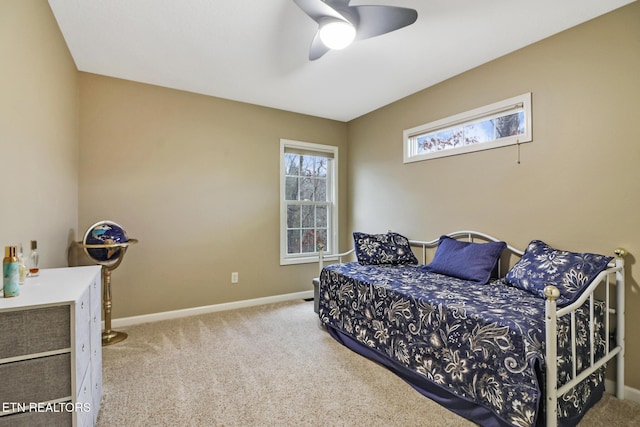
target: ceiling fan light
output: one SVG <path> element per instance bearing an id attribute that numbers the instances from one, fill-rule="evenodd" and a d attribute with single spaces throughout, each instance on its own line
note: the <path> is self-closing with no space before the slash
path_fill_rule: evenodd
<path id="1" fill-rule="evenodd" d="M 337 50 L 345 48 L 352 43 L 356 35 L 356 29 L 350 22 L 335 20 L 334 21 L 330 21 L 322 25 L 319 30 L 319 35 L 320 39 L 328 48 Z"/>

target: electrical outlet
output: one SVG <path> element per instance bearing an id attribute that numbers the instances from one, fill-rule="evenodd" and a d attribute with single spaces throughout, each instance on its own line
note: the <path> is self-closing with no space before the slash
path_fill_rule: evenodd
<path id="1" fill-rule="evenodd" d="M 231 283 L 233 284 L 237 284 L 239 281 L 239 277 L 238 272 L 232 272 L 231 275 Z"/>

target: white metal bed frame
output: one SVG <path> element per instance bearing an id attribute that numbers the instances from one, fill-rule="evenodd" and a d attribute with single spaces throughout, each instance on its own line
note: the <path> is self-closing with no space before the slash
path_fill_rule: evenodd
<path id="1" fill-rule="evenodd" d="M 546 400 L 545 405 L 546 427 L 556 427 L 558 423 L 557 416 L 557 403 L 559 398 L 568 392 L 617 355 L 616 390 L 616 398 L 624 399 L 625 288 L 624 259 L 627 250 L 618 247 L 614 252 L 616 256 L 605 271 L 600 273 L 583 293 L 580 298 L 568 306 L 557 308 L 556 302 L 561 292 L 553 285 L 547 286 L 544 291 L 546 297 L 545 306 L 546 375 L 545 392 Z M 571 326 L 571 344 L 573 367 L 571 379 L 558 388 L 557 364 L 547 362 L 557 360 L 557 320 L 564 315 L 570 316 Z M 576 341 L 575 312 L 589 299 L 589 319 L 590 365 L 577 375 L 576 358 Z M 596 361 L 594 348 L 595 344 L 594 311 L 595 298 L 594 293 L 600 286 L 604 286 L 605 298 L 605 324 L 606 350 L 604 355 Z M 485 241 L 501 241 L 495 237 L 479 232 L 466 230 L 446 234 L 453 239 L 464 239 L 472 243 L 477 239 Z M 325 262 L 337 262 L 341 263 L 355 252 L 355 247 L 345 252 L 326 256 L 319 250 L 319 273 L 323 268 Z M 410 245 L 421 249 L 421 263 L 426 264 L 427 250 L 437 247 L 440 238 L 428 241 L 409 240 Z M 616 315 L 616 345 L 612 349 L 610 344 L 611 322 L 609 318 Z M 507 251 L 520 258 L 525 252 L 507 244 Z M 610 290 L 612 283 L 616 288 L 616 308 L 612 308 L 611 303 Z M 501 277 L 501 261 L 498 260 L 498 271 Z"/>

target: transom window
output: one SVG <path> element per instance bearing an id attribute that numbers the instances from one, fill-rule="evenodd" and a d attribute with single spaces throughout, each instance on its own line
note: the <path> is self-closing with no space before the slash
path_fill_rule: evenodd
<path id="1" fill-rule="evenodd" d="M 337 232 L 337 181 L 336 177 L 337 147 L 281 139 L 281 264 L 289 264 L 316 261 L 319 249 L 329 253 L 334 253 Z"/>
<path id="2" fill-rule="evenodd" d="M 521 143 L 530 142 L 532 138 L 531 131 L 531 93 L 525 94 L 429 123 L 404 131 L 404 162 L 406 163 L 494 148 Z"/>

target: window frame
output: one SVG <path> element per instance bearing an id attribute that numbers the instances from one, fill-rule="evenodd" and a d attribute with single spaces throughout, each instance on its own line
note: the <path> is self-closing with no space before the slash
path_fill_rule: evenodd
<path id="1" fill-rule="evenodd" d="M 530 142 L 532 141 L 531 98 L 531 92 L 500 101 L 481 107 L 451 116 L 412 128 L 403 131 L 403 144 L 404 164 L 408 163 L 485 150 Z M 503 117 L 520 110 L 524 112 L 524 133 L 483 142 L 453 147 L 425 153 L 419 153 L 418 142 L 419 138 L 439 131 L 443 132 L 455 127 L 462 127 L 467 126 L 497 117 Z"/>
<path id="2" fill-rule="evenodd" d="M 327 168 L 327 191 L 329 199 L 327 213 L 327 246 L 322 253 L 330 255 L 338 252 L 338 226 L 339 222 L 338 193 L 338 147 L 329 145 L 284 139 L 280 139 L 280 146 L 280 261 L 280 265 L 287 265 L 318 262 L 320 253 L 316 252 L 287 254 L 287 210 L 288 202 L 286 198 L 286 169 L 285 154 L 287 148 L 312 152 L 321 155 L 326 154 L 332 158 L 331 166 Z M 313 202 L 297 201 L 301 204 L 316 204 Z"/>

